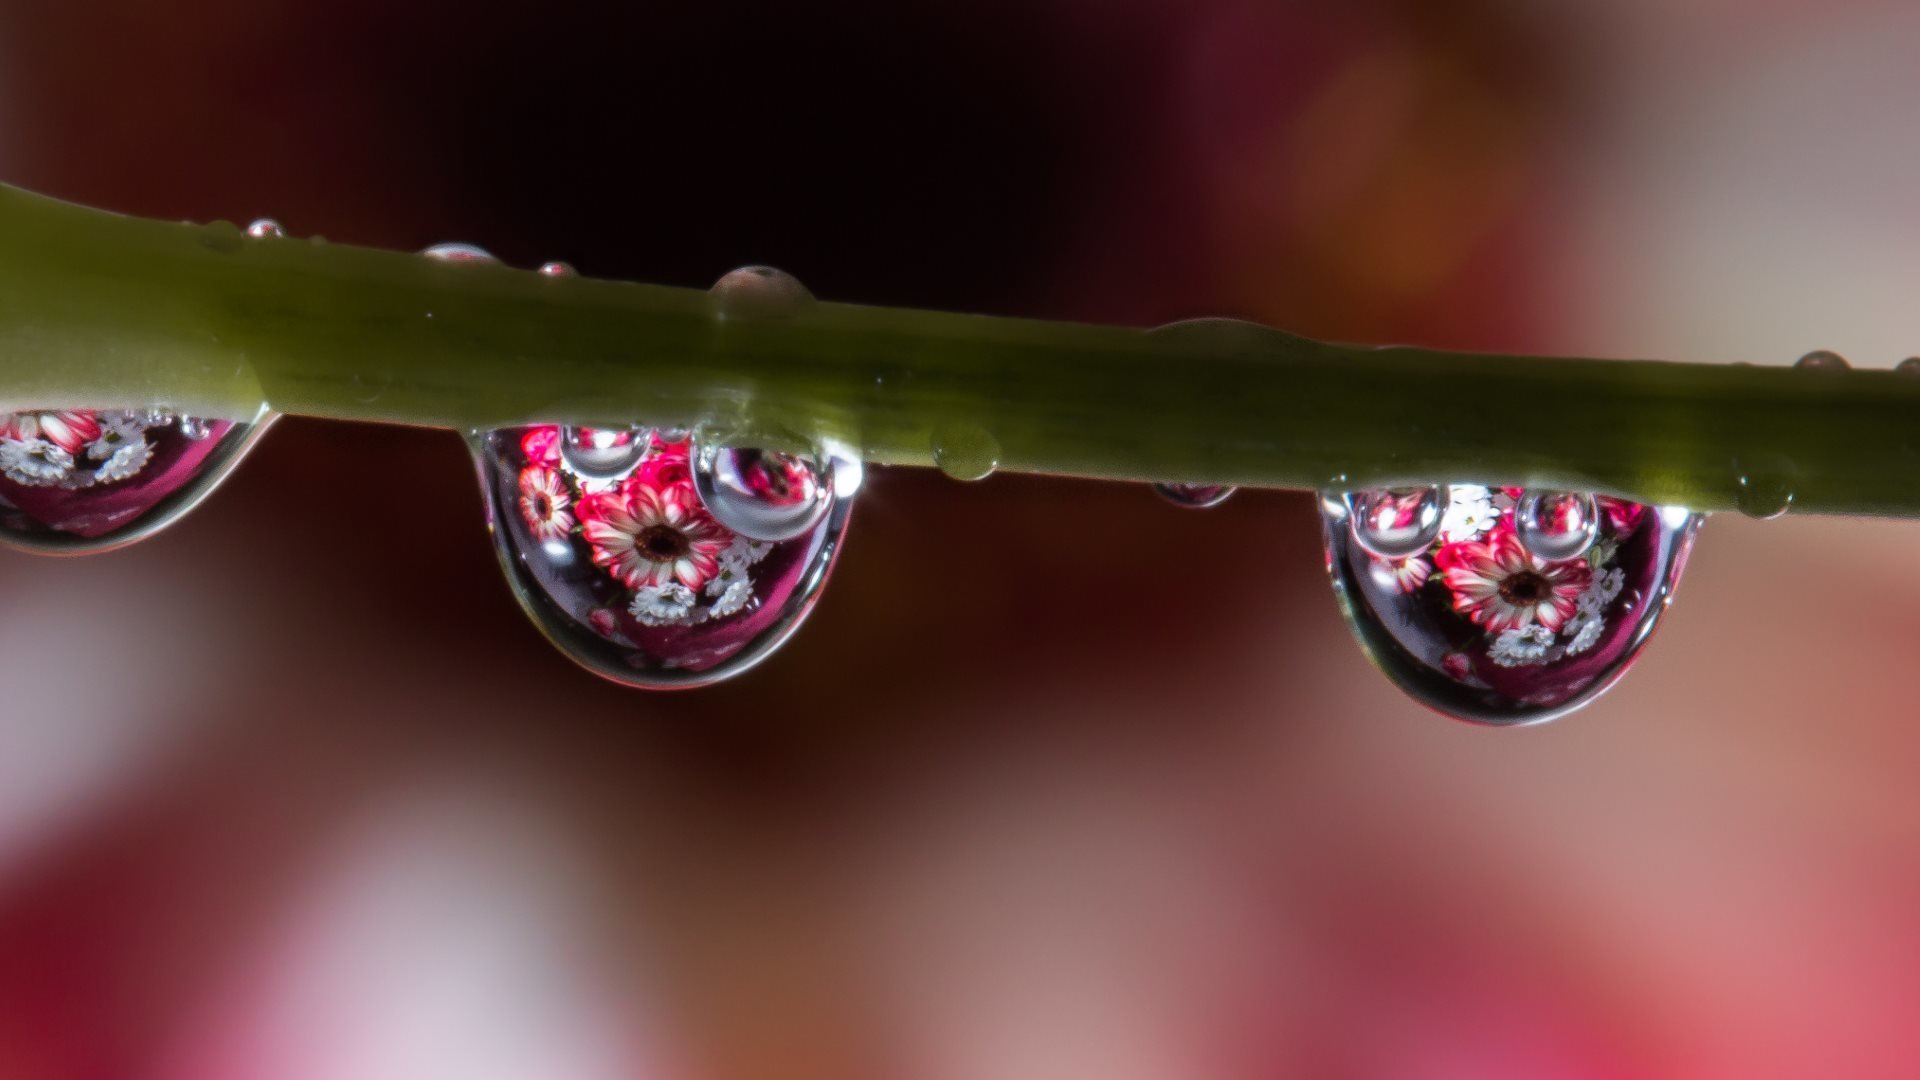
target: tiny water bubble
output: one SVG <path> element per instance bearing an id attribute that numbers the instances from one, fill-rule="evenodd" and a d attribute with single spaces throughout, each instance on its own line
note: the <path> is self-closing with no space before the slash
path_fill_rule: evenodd
<path id="1" fill-rule="evenodd" d="M 1838 353 L 1827 350 L 1818 350 L 1804 355 L 1795 363 L 1794 367 L 1801 370 L 1825 372 L 1845 371 L 1850 369 L 1849 363 Z"/>
<path id="2" fill-rule="evenodd" d="M 969 423 L 943 427 L 934 433 L 932 451 L 935 465 L 950 478 L 967 482 L 984 480 L 998 469 L 1000 450 L 997 440 L 984 428 Z"/>
<path id="3" fill-rule="evenodd" d="M 589 482 L 604 483 L 624 479 L 650 451 L 650 433 L 645 429 L 633 427 L 615 428 L 598 428 L 567 426 L 559 429 L 559 452 L 568 468 L 576 475 Z"/>
<path id="4" fill-rule="evenodd" d="M 1793 471 L 1784 460 L 1763 456 L 1746 463 L 1738 476 L 1735 497 L 1736 508 L 1745 516 L 1758 520 L 1773 520 L 1790 513 L 1795 497 Z"/>
<path id="5" fill-rule="evenodd" d="M 56 553 L 82 553 L 116 548 L 151 534 L 187 512 L 224 479 L 272 417 L 264 411 L 247 421 L 218 420 L 154 408 L 133 410 L 72 408 L 0 412 L 0 542 L 27 550 Z"/>
<path id="6" fill-rule="evenodd" d="M 1599 518 L 1594 495 L 1576 492 L 1527 490 L 1519 501 L 1514 513 L 1518 539 L 1531 554 L 1546 561 L 1561 561 L 1580 557 L 1587 552 L 1598 535 Z"/>
<path id="7" fill-rule="evenodd" d="M 202 226 L 200 242 L 203 247 L 221 254 L 233 254 L 243 247 L 244 232 L 231 221 L 219 220 Z"/>
<path id="8" fill-rule="evenodd" d="M 497 258 L 483 248 L 472 244 L 459 242 L 450 242 L 432 245 L 419 253 L 428 258 L 455 264 L 492 264 L 498 262 Z"/>
<path id="9" fill-rule="evenodd" d="M 249 224 L 245 230 L 248 237 L 255 239 L 275 239 L 284 237 L 285 233 L 280 223 L 271 218 L 260 218 Z"/>
<path id="10" fill-rule="evenodd" d="M 1196 484 L 1156 483 L 1152 488 L 1160 497 L 1176 506 L 1193 509 L 1206 509 L 1219 506 L 1232 496 L 1237 489 L 1233 486 Z"/>
<path id="11" fill-rule="evenodd" d="M 567 436 L 559 426 L 531 426 L 480 433 L 473 437 L 499 560 L 516 598 L 542 632 L 573 660 L 600 675 L 631 686 L 665 689 L 701 686 L 741 673 L 771 653 L 797 628 L 810 610 L 839 552 L 854 499 L 828 495 L 828 510 L 798 535 L 772 543 L 735 531 L 713 514 L 696 490 L 692 443 L 636 428 L 640 459 L 615 482 L 580 472 L 564 452 Z"/>
<path id="12" fill-rule="evenodd" d="M 692 464 L 694 489 L 707 512 L 732 531 L 757 540 L 773 542 L 790 540 L 811 531 L 829 512 L 836 494 L 833 459 L 772 450 L 731 445 L 700 433 L 693 440 Z"/>
<path id="13" fill-rule="evenodd" d="M 1894 369 L 1898 374 L 1910 376 L 1920 375 L 1920 357 L 1910 357 L 1900 362 Z"/>
<path id="14" fill-rule="evenodd" d="M 541 275 L 554 278 L 565 278 L 578 276 L 574 267 L 565 261 L 549 261 L 541 265 L 537 270 Z"/>
<path id="15" fill-rule="evenodd" d="M 744 318 L 759 319 L 774 318 L 800 310 L 814 301 L 814 295 L 793 275 L 773 267 L 753 265 L 735 269 L 722 276 L 710 289 L 718 313 L 725 319 Z"/>
<path id="16" fill-rule="evenodd" d="M 1593 534 L 1578 556 L 1553 560 L 1522 541 L 1519 516 L 1530 495 L 1518 489 L 1452 483 L 1440 529 L 1428 545 L 1400 558 L 1383 557 L 1362 546 L 1351 513 L 1361 500 L 1329 494 L 1321 500 L 1328 567 L 1337 598 L 1356 638 L 1375 665 L 1412 698 L 1451 717 L 1492 725 L 1519 725 L 1549 720 L 1579 708 L 1609 688 L 1636 659 L 1668 605 L 1702 518 L 1688 511 L 1575 493 L 1533 500 L 1549 521 L 1592 508 Z"/>
<path id="17" fill-rule="evenodd" d="M 1369 490 L 1350 494 L 1346 500 L 1354 542 L 1373 555 L 1385 559 L 1405 558 L 1425 550 L 1439 535 L 1450 498 L 1446 484 Z"/>

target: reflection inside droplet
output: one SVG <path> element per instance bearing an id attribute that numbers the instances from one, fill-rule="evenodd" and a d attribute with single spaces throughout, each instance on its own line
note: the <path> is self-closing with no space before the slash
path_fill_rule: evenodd
<path id="1" fill-rule="evenodd" d="M 1234 486 L 1218 485 L 1163 483 L 1155 483 L 1152 488 L 1163 499 L 1181 508 L 1202 509 L 1215 507 L 1225 502 L 1236 490 Z"/>
<path id="2" fill-rule="evenodd" d="M 265 424 L 266 413 L 244 422 L 181 416 L 165 409 L 44 409 L 0 414 L 0 541 L 31 550 L 73 553 L 108 549 L 144 537 L 188 511 L 223 478 Z"/>
<path id="3" fill-rule="evenodd" d="M 1449 497 L 1446 485 L 1369 490 L 1352 494 L 1346 499 L 1354 541 L 1370 553 L 1383 558 L 1401 558 L 1425 549 L 1440 533 Z"/>
<path id="4" fill-rule="evenodd" d="M 474 438 L 500 560 L 519 601 L 547 637 L 584 667 L 628 685 L 656 688 L 698 686 L 737 674 L 766 656 L 797 627 L 813 603 L 839 549 L 853 502 L 824 485 L 828 510 L 809 529 L 790 539 L 771 543 L 742 535 L 714 517 L 695 490 L 690 441 L 621 428 L 639 449 L 634 461 L 616 478 L 582 472 L 563 450 L 568 438 L 558 426 L 538 426 L 485 433 Z"/>
<path id="5" fill-rule="evenodd" d="M 1358 640 L 1376 664 L 1413 698 L 1451 716 L 1488 724 L 1524 724 L 1561 716 L 1598 696 L 1630 666 L 1663 614 L 1702 518 L 1679 508 L 1657 508 L 1594 496 L 1595 535 L 1578 557 L 1550 560 L 1521 541 L 1516 516 L 1523 494 L 1519 489 L 1455 484 L 1438 534 L 1430 544 L 1404 557 L 1384 558 L 1361 547 L 1349 512 L 1355 501 L 1332 494 L 1321 499 L 1329 569 L 1339 601 Z"/>
<path id="6" fill-rule="evenodd" d="M 719 522 L 735 532 L 763 541 L 786 541 L 810 531 L 826 514 L 837 492 L 831 458 L 824 466 L 809 456 L 785 452 L 731 446 L 697 437 L 692 458 L 694 487 L 705 509 Z"/>

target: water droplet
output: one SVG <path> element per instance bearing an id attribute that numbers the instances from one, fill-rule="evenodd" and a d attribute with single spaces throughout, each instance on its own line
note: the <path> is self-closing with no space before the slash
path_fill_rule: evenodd
<path id="1" fill-rule="evenodd" d="M 569 263 L 562 261 L 550 261 L 542 264 L 537 271 L 544 276 L 560 278 L 577 276 L 577 271 Z"/>
<path id="2" fill-rule="evenodd" d="M 231 254 L 240 250 L 243 245 L 243 232 L 231 221 L 220 220 L 203 225 L 199 243 L 204 247 L 221 254 Z"/>
<path id="3" fill-rule="evenodd" d="M 1794 366 L 1799 369 L 1813 371 L 1845 371 L 1851 367 L 1844 358 L 1835 352 L 1824 350 L 1807 353 L 1797 361 Z"/>
<path id="4" fill-rule="evenodd" d="M 839 551 L 853 499 L 831 497 L 829 511 L 808 530 L 789 540 L 769 544 L 735 532 L 708 512 L 695 489 L 690 443 L 643 434 L 641 461 L 613 483 L 576 472 L 563 452 L 565 436 L 559 427 L 535 426 L 479 434 L 474 439 L 499 559 L 519 602 L 549 639 L 587 669 L 631 686 L 675 689 L 709 684 L 742 672 L 766 656 L 795 630 L 813 604 Z"/>
<path id="5" fill-rule="evenodd" d="M 436 244 L 423 250 L 420 254 L 426 257 L 447 262 L 461 264 L 486 264 L 499 262 L 495 257 L 484 249 L 468 243 L 451 242 Z"/>
<path id="6" fill-rule="evenodd" d="M 1373 662 L 1411 697 L 1441 712 L 1472 722 L 1500 725 L 1530 724 L 1563 715 L 1596 698 L 1630 667 L 1668 605 L 1702 517 L 1688 512 L 1595 496 L 1595 536 L 1581 557 L 1556 561 L 1542 558 L 1521 543 L 1515 518 L 1522 494 L 1518 489 L 1453 485 L 1442 529 L 1433 544 L 1402 559 L 1381 558 L 1357 544 L 1348 499 L 1333 494 L 1321 498 L 1328 565 L 1338 599 L 1356 637 Z"/>
<path id="7" fill-rule="evenodd" d="M 1156 493 L 1169 502 L 1184 508 L 1203 509 L 1215 507 L 1226 501 L 1236 490 L 1234 486 L 1193 484 L 1157 483 L 1153 485 Z"/>
<path id="8" fill-rule="evenodd" d="M 1371 490 L 1349 494 L 1346 500 L 1354 541 L 1362 548 L 1376 556 L 1388 559 L 1402 558 L 1427 549 L 1440 533 L 1449 498 L 1446 485 Z"/>
<path id="9" fill-rule="evenodd" d="M 1794 469 L 1786 460 L 1774 455 L 1760 454 L 1738 463 L 1740 469 L 1735 496 L 1736 507 L 1744 515 L 1759 520 L 1772 520 L 1787 514 L 1791 509 L 1795 496 Z"/>
<path id="10" fill-rule="evenodd" d="M 559 429 L 559 452 L 570 471 L 589 483 L 606 483 L 624 479 L 650 450 L 649 431 L 637 428 L 594 428 L 569 426 Z"/>
<path id="11" fill-rule="evenodd" d="M 989 477 L 998 468 L 1000 450 L 997 441 L 986 429 L 972 425 L 955 425 L 939 429 L 934 435 L 932 449 L 935 465 L 950 478 L 963 481 L 978 481 Z"/>
<path id="12" fill-rule="evenodd" d="M 807 455 L 732 445 L 698 434 L 692 442 L 693 484 L 703 506 L 715 520 L 738 534 L 769 542 L 789 540 L 811 531 L 831 508 L 836 491 L 832 458 L 824 466 Z"/>
<path id="13" fill-rule="evenodd" d="M 792 313 L 815 300 L 812 293 L 794 276 L 776 268 L 764 266 L 746 266 L 731 271 L 721 277 L 710 289 L 718 311 L 723 318 L 769 318 Z"/>
<path id="14" fill-rule="evenodd" d="M 1920 375 L 1920 357 L 1910 357 L 1900 362 L 1894 370 L 1898 373 L 1904 375 Z"/>
<path id="15" fill-rule="evenodd" d="M 165 409 L 125 410 L 45 409 L 0 414 L 0 542 L 24 549 L 57 553 L 77 553 L 113 549 L 151 534 L 195 506 L 230 471 L 271 418 L 265 412 L 246 422 L 179 416 Z"/>
<path id="16" fill-rule="evenodd" d="M 1590 494 L 1560 491 L 1529 491 L 1522 496 L 1513 516 L 1519 541 L 1533 555 L 1546 561 L 1560 561 L 1581 557 L 1590 548 L 1598 533 L 1598 512 L 1594 497 Z"/>
<path id="17" fill-rule="evenodd" d="M 246 234 L 250 237 L 256 239 L 283 238 L 285 234 L 281 225 L 275 220 L 271 218 L 260 218 L 249 224 L 246 229 Z"/>

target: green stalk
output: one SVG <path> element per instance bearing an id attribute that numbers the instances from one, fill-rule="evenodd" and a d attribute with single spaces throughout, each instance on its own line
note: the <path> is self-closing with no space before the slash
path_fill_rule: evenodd
<path id="1" fill-rule="evenodd" d="M 1000 468 L 1034 473 L 1293 488 L 1354 487 L 1442 480 L 1584 488 L 1701 510 L 1799 511 L 1920 516 L 1920 378 L 1905 373 L 1544 358 L 1334 345 L 1240 324 L 1189 325 L 1162 332 L 827 303 L 727 312 L 705 291 L 570 278 L 294 239 L 251 239 L 228 222 L 200 227 L 120 217 L 0 187 L 0 408 L 164 405 L 209 416 L 250 417 L 258 410 L 472 430 L 538 421 L 592 424 L 710 420 L 777 438 L 835 441 L 880 464 L 932 465 L 938 445 L 967 460 L 994 448 Z"/>

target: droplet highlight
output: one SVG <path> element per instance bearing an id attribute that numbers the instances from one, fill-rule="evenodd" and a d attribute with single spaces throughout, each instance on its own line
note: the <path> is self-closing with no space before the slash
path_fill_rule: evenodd
<path id="1" fill-rule="evenodd" d="M 822 462 L 813 456 L 757 448 L 733 446 L 701 435 L 692 442 L 693 487 L 706 511 L 730 530 L 757 540 L 772 542 L 789 540 L 811 531 L 827 514 L 837 493 L 831 457 Z"/>
<path id="2" fill-rule="evenodd" d="M 1681 508 L 1662 508 L 1595 496 L 1596 535 L 1581 557 L 1559 560 L 1544 558 L 1521 542 L 1516 515 L 1524 494 L 1518 489 L 1456 484 L 1434 543 L 1404 558 L 1382 558 L 1356 543 L 1349 498 L 1329 494 L 1321 500 L 1328 566 L 1334 589 L 1352 631 L 1372 661 L 1411 698 L 1450 716 L 1482 724 L 1517 725 L 1548 721 L 1584 706 L 1616 682 L 1637 657 L 1668 607 L 1702 518 Z"/>
<path id="3" fill-rule="evenodd" d="M 1519 541 L 1532 555 L 1547 561 L 1560 561 L 1581 557 L 1591 547 L 1598 534 L 1598 513 L 1594 496 L 1578 492 L 1528 490 L 1522 496 L 1513 514 Z"/>
<path id="4" fill-rule="evenodd" d="M 714 516 L 695 490 L 691 442 L 640 431 L 638 461 L 617 478 L 580 472 L 563 451 L 566 433 L 558 426 L 531 426 L 479 434 L 472 440 L 485 490 L 496 550 L 515 597 L 544 634 L 574 661 L 603 676 L 636 687 L 663 689 L 703 686 L 741 673 L 765 657 L 794 632 L 811 609 L 839 551 L 854 500 L 829 495 L 827 511 L 809 529 L 790 539 L 771 543 L 736 532 Z"/>
<path id="5" fill-rule="evenodd" d="M 1346 496 L 1350 528 L 1354 542 L 1372 555 L 1389 559 L 1402 558 L 1426 549 L 1440 533 L 1449 498 L 1447 485 L 1368 490 Z"/>
<path id="6" fill-rule="evenodd" d="M 1195 484 L 1155 483 L 1152 488 L 1162 499 L 1179 507 L 1191 509 L 1206 509 L 1219 506 L 1232 496 L 1237 489 L 1232 486 Z"/>
<path id="7" fill-rule="evenodd" d="M 573 266 L 563 261 L 549 261 L 541 265 L 537 272 L 544 276 L 557 278 L 577 277 L 577 272 Z"/>
<path id="8" fill-rule="evenodd" d="M 264 412 L 245 422 L 179 415 L 167 409 L 39 409 L 0 414 L 0 543 L 35 552 L 70 554 L 114 549 L 149 535 L 191 510 L 229 473 L 271 418 Z"/>
<path id="9" fill-rule="evenodd" d="M 249 224 L 245 231 L 250 238 L 257 239 L 264 239 L 283 238 L 285 234 L 283 228 L 276 220 L 269 218 L 260 218 Z"/>

